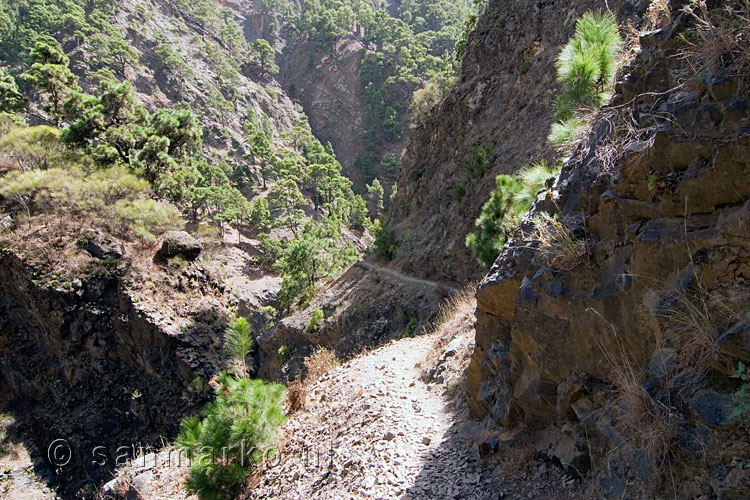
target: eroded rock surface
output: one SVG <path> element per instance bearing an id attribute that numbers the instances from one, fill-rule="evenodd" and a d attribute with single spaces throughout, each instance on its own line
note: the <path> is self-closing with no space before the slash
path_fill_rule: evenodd
<path id="1" fill-rule="evenodd" d="M 750 195 L 750 117 L 747 98 L 731 75 L 713 78 L 697 89 L 690 85 L 691 69 L 679 55 L 678 34 L 688 21 L 680 16 L 674 26 L 641 37 L 642 51 L 624 71 L 613 101 L 594 123 L 590 137 L 577 147 L 555 186 L 558 196 L 550 192 L 535 208 L 482 283 L 478 295 L 477 344 L 469 374 L 469 392 L 474 415 L 507 427 L 530 426 L 538 451 L 585 475 L 591 470 L 598 480 L 598 494 L 608 497 L 637 496 L 628 485 L 638 484 L 647 496 L 650 487 L 666 486 L 664 462 L 706 449 L 702 465 L 684 465 L 680 473 L 696 475 L 676 486 L 678 498 L 709 494 L 738 499 L 749 484 L 747 425 L 727 418 L 735 385 L 729 378 L 739 361 L 750 361 L 744 304 L 750 296 L 750 239 L 746 230 Z M 567 250 L 553 244 L 554 255 L 540 246 L 543 236 L 530 219 L 544 212 L 555 216 L 582 251 L 559 266 Z M 708 487 L 706 475 L 719 478 Z"/>

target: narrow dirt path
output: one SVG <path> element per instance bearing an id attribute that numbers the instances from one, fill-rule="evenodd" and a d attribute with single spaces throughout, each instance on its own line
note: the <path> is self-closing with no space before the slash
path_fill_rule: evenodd
<path id="1" fill-rule="evenodd" d="M 403 274 L 393 269 L 377 265 L 364 261 L 360 261 L 353 265 L 360 266 L 371 271 L 384 273 L 398 280 L 428 286 L 434 288 L 443 287 L 452 292 L 458 292 L 459 290 L 455 288 L 439 282 L 421 279 Z"/>
<path id="2" fill-rule="evenodd" d="M 294 415 L 285 428 L 280 463 L 267 464 L 249 498 L 301 498 L 337 499 L 352 498 L 407 499 L 450 498 L 479 499 L 497 498 L 497 493 L 490 495 L 487 488 L 492 482 L 491 473 L 481 465 L 467 440 L 463 440 L 456 425 L 458 413 L 464 413 L 447 400 L 443 385 L 425 384 L 420 378 L 421 372 L 417 365 L 427 357 L 435 341 L 431 335 L 394 342 L 335 369 L 313 386 L 305 410 Z M 467 335 L 451 345 L 468 359 L 471 340 Z M 451 381 L 442 376 L 442 383 L 449 385 Z M 463 374 L 455 373 L 456 381 Z"/>

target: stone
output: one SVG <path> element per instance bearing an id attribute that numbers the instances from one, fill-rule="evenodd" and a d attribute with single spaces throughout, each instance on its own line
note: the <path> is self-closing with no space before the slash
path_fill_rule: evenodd
<path id="1" fill-rule="evenodd" d="M 109 236 L 99 232 L 91 232 L 85 235 L 81 243 L 84 250 L 85 250 L 94 257 L 100 259 L 121 259 L 124 254 L 122 244 Z"/>
<path id="2" fill-rule="evenodd" d="M 429 446 L 431 442 L 431 438 L 427 436 L 424 436 L 422 439 L 422 444 L 426 446 Z"/>
<path id="3" fill-rule="evenodd" d="M 716 341 L 717 345 L 721 346 L 722 352 L 729 354 L 730 358 L 735 358 L 743 361 L 747 363 L 750 362 L 750 314 L 748 314 L 743 321 L 736 323 L 719 336 Z M 735 365 L 732 362 L 732 367 Z"/>
<path id="4" fill-rule="evenodd" d="M 201 244 L 193 237 L 185 231 L 171 231 L 166 233 L 163 239 L 162 245 L 158 252 L 158 256 L 167 259 L 179 256 L 191 261 L 195 260 L 199 256 L 203 249 Z"/>
<path id="5" fill-rule="evenodd" d="M 698 414 L 703 421 L 707 424 L 717 426 L 729 425 L 731 422 L 728 418 L 733 409 L 733 399 L 729 396 L 718 393 L 711 389 L 706 389 L 697 392 L 694 397 L 690 400 L 690 405 Z"/>
<path id="6" fill-rule="evenodd" d="M 15 223 L 13 219 L 10 215 L 8 215 L 1 219 L 0 220 L 0 233 L 2 233 L 6 231 L 11 230 L 15 228 Z"/>
<path id="7" fill-rule="evenodd" d="M 677 361 L 677 353 L 672 349 L 665 348 L 661 349 L 657 349 L 653 354 L 649 363 L 649 371 L 653 377 L 660 379 L 669 375 L 672 371 Z"/>
<path id="8" fill-rule="evenodd" d="M 389 431 L 387 431 L 384 435 L 382 440 L 391 441 L 396 438 L 395 434 Z"/>
<path id="9" fill-rule="evenodd" d="M 446 358 L 455 355 L 461 346 L 464 337 L 457 337 L 450 342 L 446 348 L 443 355 Z"/>

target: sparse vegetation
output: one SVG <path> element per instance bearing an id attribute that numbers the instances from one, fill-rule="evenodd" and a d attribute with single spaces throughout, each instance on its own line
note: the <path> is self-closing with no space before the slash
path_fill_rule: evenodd
<path id="1" fill-rule="evenodd" d="M 750 88 L 750 13 L 750 4 L 746 1 L 728 2 L 721 7 L 709 10 L 706 0 L 691 0 L 684 8 L 685 12 L 695 20 L 695 28 L 682 35 L 681 39 L 685 46 L 681 51 L 682 55 L 691 65 L 698 81 L 707 86 L 711 80 L 724 71 L 732 75 L 737 83 L 736 96 L 745 95 Z"/>
<path id="2" fill-rule="evenodd" d="M 617 54 L 622 44 L 614 14 L 608 13 L 599 13 L 587 12 L 577 21 L 575 35 L 562 50 L 556 62 L 557 75 L 563 89 L 557 100 L 556 121 L 549 135 L 549 141 L 565 150 L 576 139 L 586 123 L 585 116 L 589 110 L 599 109 L 610 97 L 616 69 Z"/>
<path id="3" fill-rule="evenodd" d="M 304 364 L 306 373 L 305 382 L 308 385 L 316 382 L 332 369 L 336 368 L 339 364 L 336 354 L 332 350 L 321 347 L 317 347 L 312 354 L 304 359 Z"/>
<path id="4" fill-rule="evenodd" d="M 325 320 L 325 316 L 323 310 L 319 308 L 313 310 L 307 326 L 307 330 L 311 332 L 317 331 L 322 325 Z"/>
<path id="5" fill-rule="evenodd" d="M 584 262 L 588 254 L 587 241 L 575 237 L 565 222 L 558 216 L 541 213 L 534 221 L 536 231 L 535 238 L 539 245 L 538 250 L 540 257 L 548 267 L 558 270 L 571 270 Z"/>

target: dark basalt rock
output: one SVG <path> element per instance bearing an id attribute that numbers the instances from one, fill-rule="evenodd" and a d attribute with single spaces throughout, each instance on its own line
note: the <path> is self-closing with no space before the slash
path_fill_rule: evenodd
<path id="1" fill-rule="evenodd" d="M 196 239 L 186 232 L 182 231 L 172 231 L 165 234 L 161 247 L 156 255 L 162 258 L 167 259 L 179 256 L 191 261 L 197 259 L 203 249 L 202 246 Z"/>
<path id="2" fill-rule="evenodd" d="M 102 260 L 109 259 L 121 259 L 124 254 L 123 248 L 121 243 L 110 236 L 98 232 L 87 234 L 82 241 L 82 247 L 92 256 Z"/>

